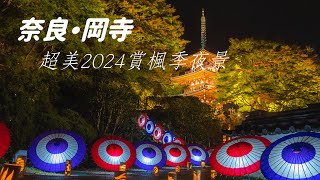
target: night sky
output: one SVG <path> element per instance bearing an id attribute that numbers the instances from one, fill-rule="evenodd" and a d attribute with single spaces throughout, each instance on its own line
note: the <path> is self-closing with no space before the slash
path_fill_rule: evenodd
<path id="1" fill-rule="evenodd" d="M 200 49 L 200 25 L 201 9 L 204 8 L 207 22 L 207 44 L 205 48 L 213 52 L 226 50 L 229 46 L 228 39 L 232 37 L 240 38 L 251 37 L 258 39 L 273 40 L 290 44 L 305 45 L 313 47 L 317 50 L 320 46 L 320 6 L 320 2 L 307 0 L 302 1 L 286 0 L 271 1 L 253 0 L 222 0 L 218 1 L 214 0 L 167 0 L 168 3 L 173 5 L 177 10 L 176 14 L 179 15 L 185 29 L 185 34 L 183 38 L 191 41 L 187 46 L 188 53 L 192 53 Z"/>

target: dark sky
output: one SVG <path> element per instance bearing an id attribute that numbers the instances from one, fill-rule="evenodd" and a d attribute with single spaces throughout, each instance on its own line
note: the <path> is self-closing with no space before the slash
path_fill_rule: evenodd
<path id="1" fill-rule="evenodd" d="M 228 38 L 233 37 L 241 38 L 248 37 L 252 37 L 257 39 L 272 40 L 283 42 L 290 44 L 305 45 L 309 45 L 317 49 L 320 45 L 320 1 L 302 0 L 279 0 L 277 1 L 249 0 L 167 0 L 167 2 L 173 5 L 177 10 L 176 14 L 180 15 L 180 19 L 185 27 L 185 35 L 182 37 L 190 41 L 186 49 L 190 54 L 200 49 L 200 25 L 201 9 L 204 8 L 207 22 L 207 49 L 213 52 L 225 50 L 228 48 Z"/>

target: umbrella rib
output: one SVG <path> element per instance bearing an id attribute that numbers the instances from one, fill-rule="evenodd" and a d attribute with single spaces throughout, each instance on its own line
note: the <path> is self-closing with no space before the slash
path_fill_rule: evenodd
<path id="1" fill-rule="evenodd" d="M 277 165 L 273 167 L 277 169 L 275 170 L 276 169 L 271 169 L 275 172 L 276 170 L 277 172 L 276 172 L 279 176 L 282 176 L 282 173 L 281 175 L 277 173 L 279 172 L 277 171 L 281 171 L 279 170 L 283 169 L 283 167 L 287 164 L 283 163 L 280 162 L 284 162 L 282 160 L 282 158 L 280 154 L 280 158 L 276 159 L 273 164 L 276 164 L 277 162 Z M 279 152 L 278 152 L 279 154 L 281 153 Z"/>
<path id="2" fill-rule="evenodd" d="M 304 168 L 300 168 L 302 169 L 298 168 L 298 172 L 300 172 L 304 174 L 304 177 L 307 177 L 307 175 Z M 305 163 L 304 159 L 305 160 L 303 157 L 304 156 L 299 156 L 299 157 L 302 161 L 304 165 Z M 299 174 L 299 177 L 301 180 L 300 173 L 297 173 Z M 301 163 L 300 166 L 303 166 Z M 298 165 L 298 167 L 299 167 L 299 166 Z M 311 175 L 311 172 L 310 173 Z"/>

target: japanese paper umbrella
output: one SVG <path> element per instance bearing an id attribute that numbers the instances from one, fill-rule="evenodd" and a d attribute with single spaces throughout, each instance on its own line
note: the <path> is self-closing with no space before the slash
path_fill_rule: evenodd
<path id="1" fill-rule="evenodd" d="M 0 121 L 0 158 L 2 158 L 4 156 L 8 149 L 10 145 L 10 134 L 8 129 L 4 123 Z"/>
<path id="2" fill-rule="evenodd" d="M 184 145 L 185 144 L 183 139 L 179 138 L 177 138 L 175 137 L 173 141 L 175 143 L 181 144 Z"/>
<path id="3" fill-rule="evenodd" d="M 268 179 L 281 179 L 292 180 L 296 179 L 311 180 L 316 180 L 320 179 L 320 133 L 304 132 L 298 133 L 282 137 L 274 142 L 263 152 L 261 160 L 261 170 L 264 176 Z"/>
<path id="4" fill-rule="evenodd" d="M 201 166 L 201 161 L 203 160 L 207 164 L 209 160 L 209 156 L 207 151 L 201 146 L 197 144 L 191 144 L 187 145 L 187 146 L 191 156 L 191 160 L 190 161 L 193 165 L 197 166 Z"/>
<path id="5" fill-rule="evenodd" d="M 49 172 L 61 172 L 65 170 L 67 160 L 71 160 L 72 169 L 81 163 L 86 153 L 86 145 L 84 141 L 80 136 L 75 133 L 69 131 L 61 130 L 57 130 L 55 131 L 48 131 L 42 134 L 33 140 L 28 151 L 28 157 L 33 165 L 38 169 Z"/>
<path id="6" fill-rule="evenodd" d="M 147 170 L 151 170 L 155 167 L 153 166 L 159 166 L 157 167 L 161 168 L 166 164 L 166 160 L 167 160 L 166 154 L 162 147 L 158 144 L 153 142 L 143 141 L 145 142 L 142 142 L 135 144 L 136 152 L 136 158 L 135 165 L 142 169 Z"/>
<path id="7" fill-rule="evenodd" d="M 148 120 L 145 126 L 146 133 L 149 135 L 153 135 L 153 132 L 155 128 L 155 124 L 153 120 Z"/>
<path id="8" fill-rule="evenodd" d="M 164 144 L 171 143 L 173 141 L 174 137 L 174 136 L 170 131 L 166 131 L 163 136 L 162 139 L 162 143 Z"/>
<path id="9" fill-rule="evenodd" d="M 265 138 L 256 136 L 244 136 L 242 137 L 236 138 L 221 145 L 214 149 L 209 161 L 213 169 L 214 169 L 219 173 L 223 175 L 230 176 L 242 176 L 256 172 L 260 169 L 260 159 L 263 152 L 270 144 L 270 141 Z"/>
<path id="10" fill-rule="evenodd" d="M 141 113 L 140 117 L 138 119 L 138 124 L 139 128 L 143 129 L 144 128 L 145 128 L 146 123 L 148 119 L 146 114 L 142 113 Z"/>
<path id="11" fill-rule="evenodd" d="M 163 129 L 160 125 L 156 125 L 153 132 L 153 139 L 157 142 L 161 141 L 162 139 L 164 130 Z"/>
<path id="12" fill-rule="evenodd" d="M 95 163 L 100 167 L 108 171 L 118 171 L 120 166 L 122 162 L 126 164 L 126 168 L 130 168 L 134 163 L 136 159 L 136 152 L 134 146 L 128 141 L 119 137 L 115 136 L 107 136 L 97 140 L 94 144 L 91 151 L 92 157 Z"/>
<path id="13" fill-rule="evenodd" d="M 163 146 L 165 153 L 166 151 L 167 158 L 166 165 L 171 166 L 183 166 L 187 165 L 187 162 L 190 162 L 190 153 L 187 147 L 183 145 L 176 143 L 168 143 L 164 145 Z"/>

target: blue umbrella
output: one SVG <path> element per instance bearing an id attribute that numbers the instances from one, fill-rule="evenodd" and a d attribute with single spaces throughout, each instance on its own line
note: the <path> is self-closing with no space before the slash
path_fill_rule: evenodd
<path id="1" fill-rule="evenodd" d="M 152 120 L 148 120 L 145 126 L 146 133 L 149 135 L 153 135 L 153 132 L 155 128 L 155 122 Z"/>
<path id="2" fill-rule="evenodd" d="M 34 166 L 38 169 L 49 172 L 63 172 L 65 169 L 67 160 L 71 160 L 72 169 L 73 168 L 80 164 L 84 158 L 86 151 L 86 145 L 84 141 L 80 136 L 75 133 L 69 131 L 59 130 L 54 131 L 48 131 L 42 134 L 33 140 L 28 151 L 28 157 Z"/>
<path id="3" fill-rule="evenodd" d="M 136 144 L 135 143 L 136 153 L 136 158 L 135 165 L 142 169 L 147 170 L 152 170 L 154 166 L 158 166 L 160 168 L 164 167 L 167 159 L 166 154 L 162 147 L 158 144 L 153 142 L 144 141 Z"/>
<path id="4" fill-rule="evenodd" d="M 174 140 L 174 136 L 170 131 L 166 131 L 163 136 L 162 139 L 162 143 L 165 144 L 170 143 Z"/>
<path id="5" fill-rule="evenodd" d="M 200 166 L 202 161 L 205 161 L 206 165 L 207 164 L 209 160 L 209 156 L 207 151 L 204 148 L 197 144 L 191 144 L 187 145 L 187 146 L 191 156 L 191 160 L 190 160 L 192 164 L 196 166 Z"/>
<path id="6" fill-rule="evenodd" d="M 261 170 L 264 176 L 268 179 L 281 179 L 292 180 L 296 179 L 305 180 L 315 180 L 320 179 L 320 133 L 302 132 L 282 137 L 271 144 L 263 153 L 261 159 Z"/>

